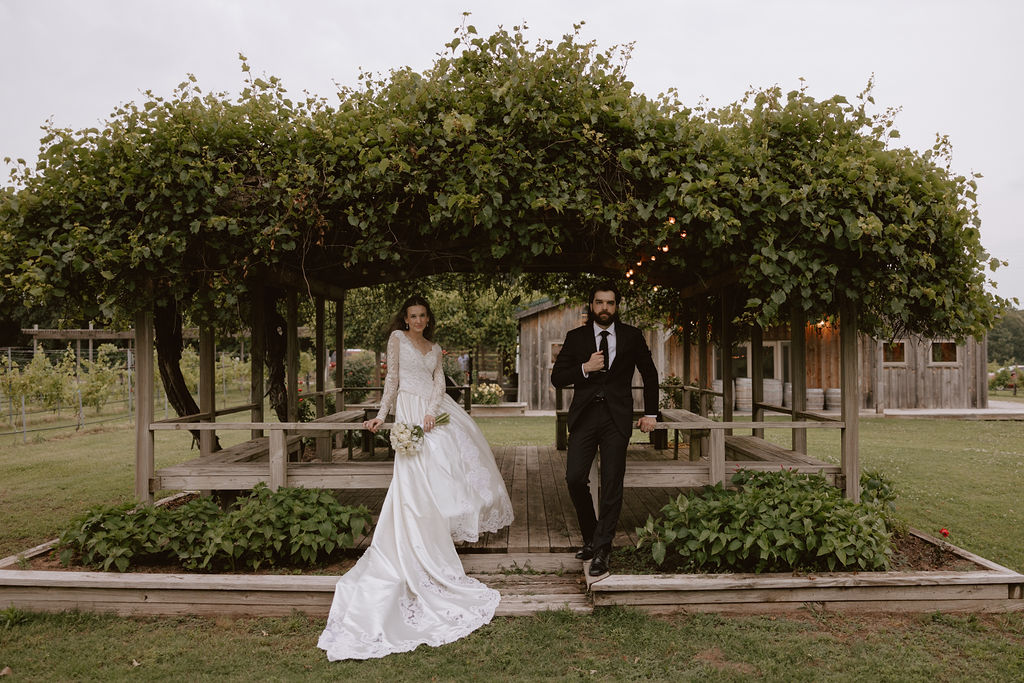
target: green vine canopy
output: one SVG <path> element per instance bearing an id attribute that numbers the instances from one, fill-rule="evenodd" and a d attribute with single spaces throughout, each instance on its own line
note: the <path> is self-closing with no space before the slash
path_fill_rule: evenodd
<path id="1" fill-rule="evenodd" d="M 292 100 L 278 78 L 253 76 L 243 56 L 244 88 L 239 96 L 203 92 L 191 75 L 168 99 L 147 92 L 145 102 L 119 105 L 102 127 L 76 131 L 48 127 L 35 169 L 18 164 L 0 195 L 0 313 L 18 318 L 41 313 L 101 320 L 171 303 L 194 320 L 209 320 L 229 329 L 245 322 L 254 281 L 322 282 L 343 289 L 446 272 L 600 273 L 632 287 L 669 322 L 690 318 L 696 303 L 678 292 L 723 278 L 738 293 L 736 314 L 768 325 L 802 309 L 811 319 L 835 314 L 843 300 L 858 303 L 862 331 L 882 335 L 902 331 L 959 336 L 983 334 L 1009 302 L 988 290 L 986 271 L 1001 265 L 981 247 L 974 178 L 951 173 L 946 139 L 924 153 L 896 147 L 893 112 L 874 113 L 870 87 L 852 102 L 838 96 L 819 102 L 802 90 L 784 93 L 777 87 L 754 91 L 727 108 L 687 107 L 671 92 L 653 99 L 637 93 L 627 78 L 628 48 L 599 49 L 576 30 L 559 40 L 529 41 L 520 27 L 483 37 L 465 25 L 425 73 L 398 68 L 386 76 L 363 74 L 358 88 L 340 88 L 335 102 L 312 96 Z"/>

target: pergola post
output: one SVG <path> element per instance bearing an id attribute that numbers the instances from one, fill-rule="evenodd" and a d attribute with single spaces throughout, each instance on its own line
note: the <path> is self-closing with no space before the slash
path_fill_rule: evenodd
<path id="1" fill-rule="evenodd" d="M 765 411 L 761 405 L 764 401 L 764 394 L 763 329 L 756 321 L 751 328 L 751 372 L 752 412 L 751 421 L 760 422 L 764 420 Z M 755 437 L 764 438 L 764 429 L 753 429 L 752 433 Z"/>
<path id="2" fill-rule="evenodd" d="M 885 342 L 879 339 L 876 343 L 875 382 L 874 391 L 874 404 L 876 413 L 880 415 L 884 415 L 885 409 L 885 402 L 884 398 L 885 392 L 884 371 L 884 362 Z"/>
<path id="3" fill-rule="evenodd" d="M 701 416 L 708 417 L 709 395 L 706 391 L 711 389 L 712 384 L 709 374 L 708 339 L 708 333 L 709 323 L 707 313 L 706 300 L 702 298 L 698 304 L 698 385 L 701 390 L 698 396 L 698 411 Z M 690 461 L 698 461 L 708 446 L 708 437 L 696 437 L 691 429 L 690 448 Z"/>
<path id="4" fill-rule="evenodd" d="M 287 413 L 289 421 L 298 422 L 298 385 L 299 355 L 297 329 L 298 325 L 298 308 L 297 293 L 293 290 L 288 290 L 286 297 L 286 380 L 287 402 Z"/>
<path id="5" fill-rule="evenodd" d="M 708 330 L 709 324 L 706 303 L 703 299 L 698 305 L 698 386 L 703 390 L 710 390 L 712 385 L 709 375 L 708 340 Z M 699 414 L 704 417 L 708 416 L 709 398 L 706 391 L 701 391 L 699 397 Z"/>
<path id="6" fill-rule="evenodd" d="M 141 503 L 153 503 L 153 494 L 150 483 L 155 474 L 154 451 L 154 435 L 150 428 L 154 415 L 153 393 L 154 383 L 154 365 L 153 358 L 154 340 L 153 313 L 149 310 L 137 312 L 135 316 L 135 333 L 138 351 L 136 361 L 136 393 L 137 417 L 135 425 L 136 437 L 135 499 Z"/>
<path id="7" fill-rule="evenodd" d="M 791 372 L 792 398 L 792 421 L 799 421 L 803 419 L 802 415 L 806 410 L 806 318 L 802 309 L 795 308 L 791 315 L 791 341 L 790 346 L 791 360 L 790 364 Z M 807 454 L 807 432 L 805 428 L 792 429 L 792 450 L 803 454 Z"/>
<path id="8" fill-rule="evenodd" d="M 316 377 L 315 387 L 317 392 L 316 401 L 316 414 L 318 418 L 325 416 L 326 398 L 323 392 L 326 390 L 325 377 L 327 371 L 325 333 L 325 301 L 323 297 L 317 296 L 315 300 L 315 329 Z M 318 459 L 325 462 L 331 460 L 331 439 L 330 432 L 316 438 L 316 454 Z"/>
<path id="9" fill-rule="evenodd" d="M 265 358 L 266 352 L 265 294 L 262 285 L 254 283 L 252 291 L 252 311 L 251 315 L 252 335 L 250 354 L 250 402 L 253 406 L 250 412 L 250 418 L 252 422 L 259 423 L 264 421 L 264 396 L 265 392 L 264 379 Z M 255 429 L 251 433 L 251 438 L 255 439 L 263 436 L 263 430 Z"/>
<path id="10" fill-rule="evenodd" d="M 334 302 L 334 386 L 338 389 L 344 388 L 345 384 L 345 299 L 343 297 Z M 345 410 L 345 391 L 338 391 L 335 401 L 339 411 Z"/>
<path id="11" fill-rule="evenodd" d="M 733 370 L 731 360 L 731 354 L 734 336 L 730 302 L 731 298 L 726 290 L 722 290 L 720 304 L 721 318 L 720 323 L 721 327 L 720 344 L 722 367 L 723 409 L 722 413 L 724 422 L 731 422 L 733 418 L 733 407 L 735 400 L 733 382 Z M 725 435 L 732 435 L 732 429 L 725 430 Z"/>
<path id="12" fill-rule="evenodd" d="M 200 411 L 203 415 L 201 422 L 216 422 L 215 411 L 215 393 L 216 389 L 215 376 L 215 345 L 213 327 L 207 322 L 199 328 L 199 372 L 200 376 L 199 397 Z M 215 430 L 201 430 L 200 435 L 200 455 L 205 456 L 212 454 L 215 441 Z"/>
<path id="13" fill-rule="evenodd" d="M 858 312 L 855 302 L 843 300 L 840 305 L 841 392 L 841 418 L 844 424 L 841 434 L 841 467 L 844 478 L 844 495 L 855 503 L 860 501 L 859 434 L 860 386 L 858 379 Z"/>

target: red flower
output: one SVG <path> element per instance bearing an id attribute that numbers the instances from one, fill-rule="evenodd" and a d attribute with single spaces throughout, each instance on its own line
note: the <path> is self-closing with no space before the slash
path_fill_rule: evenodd
<path id="1" fill-rule="evenodd" d="M 943 527 L 940 531 L 940 532 L 944 537 L 948 537 L 950 533 L 948 529 L 944 528 Z"/>

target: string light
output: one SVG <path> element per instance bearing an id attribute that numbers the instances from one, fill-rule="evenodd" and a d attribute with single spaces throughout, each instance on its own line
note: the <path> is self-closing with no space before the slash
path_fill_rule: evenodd
<path id="1" fill-rule="evenodd" d="M 661 248 L 663 252 L 668 252 L 669 250 L 669 246 L 667 245 L 665 245 Z"/>
<path id="2" fill-rule="evenodd" d="M 674 217 L 669 217 L 668 219 L 668 223 L 671 224 L 675 224 L 675 222 L 676 222 Z"/>

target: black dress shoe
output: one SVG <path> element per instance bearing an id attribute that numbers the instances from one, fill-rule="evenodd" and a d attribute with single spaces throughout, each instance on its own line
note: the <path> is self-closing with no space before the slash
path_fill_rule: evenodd
<path id="1" fill-rule="evenodd" d="M 589 543 L 585 543 L 580 550 L 575 553 L 575 558 L 584 561 L 592 559 L 594 556 L 594 551 L 592 545 Z"/>
<path id="2" fill-rule="evenodd" d="M 592 577 L 600 576 L 609 572 L 610 557 L 611 549 L 608 547 L 603 547 L 596 550 L 589 569 L 589 575 Z"/>

